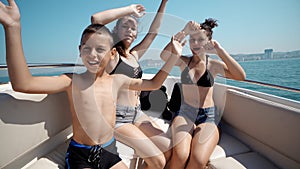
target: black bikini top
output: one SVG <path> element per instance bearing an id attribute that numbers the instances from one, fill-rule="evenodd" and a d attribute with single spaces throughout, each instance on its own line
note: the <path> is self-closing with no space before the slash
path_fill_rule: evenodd
<path id="1" fill-rule="evenodd" d="M 197 86 L 208 87 L 212 87 L 214 83 L 214 78 L 207 68 L 208 60 L 208 58 L 206 58 L 206 69 L 204 73 L 199 79 L 197 82 Z M 191 62 L 192 58 L 189 61 L 188 66 L 182 71 L 181 76 L 181 83 L 184 84 L 194 84 L 194 83 L 191 78 L 189 74 L 189 70 L 190 70 L 189 66 Z"/>
<path id="2" fill-rule="evenodd" d="M 111 73 L 109 74 L 123 74 L 129 77 L 134 78 L 141 78 L 142 76 L 143 71 L 142 70 L 140 66 L 136 67 L 133 67 L 129 65 L 122 61 L 121 57 L 120 55 L 118 63 Z"/>

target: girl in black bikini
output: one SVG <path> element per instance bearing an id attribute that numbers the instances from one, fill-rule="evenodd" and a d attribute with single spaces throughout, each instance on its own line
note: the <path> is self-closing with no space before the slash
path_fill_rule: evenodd
<path id="1" fill-rule="evenodd" d="M 139 98 L 139 92 L 135 91 L 130 91 L 125 89 L 119 93 L 117 102 L 116 123 L 116 130 L 115 135 L 117 140 L 135 149 L 137 155 L 143 158 L 145 162 L 144 165 L 145 168 L 164 168 L 166 162 L 170 157 L 171 153 L 170 148 L 170 140 L 158 126 L 145 114 L 141 110 Z M 137 37 L 137 20 L 130 15 L 137 17 L 142 17 L 145 9 L 142 5 L 135 4 L 128 6 L 104 11 L 96 13 L 92 16 L 92 23 L 107 24 L 117 19 L 116 25 L 113 30 L 115 44 L 118 54 L 115 60 L 107 67 L 107 71 L 111 74 L 123 74 L 132 78 L 142 78 L 142 71 L 138 61 L 144 54 L 150 46 L 158 33 L 162 21 L 162 17 L 168 0 L 161 0 L 160 6 L 147 34 L 142 41 L 132 48 L 131 45 Z"/>
<path id="2" fill-rule="evenodd" d="M 208 160 L 219 140 L 219 132 L 216 124 L 215 109 L 213 98 L 213 91 L 214 79 L 219 73 L 225 77 L 237 80 L 245 80 L 245 73 L 241 66 L 225 51 L 218 42 L 212 39 L 213 28 L 217 26 L 216 20 L 212 19 L 206 19 L 204 23 L 199 24 L 192 21 L 188 22 L 183 30 L 179 34 L 180 41 L 189 35 L 189 43 L 193 56 L 191 57 L 181 56 L 176 65 L 180 67 L 181 71 L 181 86 L 182 102 L 179 110 L 171 125 L 173 145 L 172 157 L 170 163 L 170 168 L 174 169 L 181 168 L 193 169 L 196 168 L 206 168 Z M 221 58 L 223 62 L 208 58 L 207 53 L 216 54 Z M 164 50 L 167 51 L 171 51 L 172 47 L 168 44 Z M 166 62 L 168 55 L 161 55 L 161 58 Z"/>

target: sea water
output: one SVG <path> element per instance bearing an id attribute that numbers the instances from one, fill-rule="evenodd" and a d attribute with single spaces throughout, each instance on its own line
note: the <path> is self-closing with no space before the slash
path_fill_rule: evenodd
<path id="1" fill-rule="evenodd" d="M 295 59 L 261 60 L 253 61 L 239 62 L 244 69 L 246 73 L 246 79 L 254 81 L 282 86 L 296 89 L 300 89 L 300 58 L 295 58 Z M 218 78 L 217 82 L 223 83 L 235 86 L 266 93 L 286 98 L 298 101 L 300 101 L 300 92 L 294 92 L 287 90 L 270 87 L 254 84 L 232 80 L 226 80 Z M 174 67 L 170 75 L 176 76 L 180 76 L 180 70 L 178 67 Z M 155 73 L 160 69 L 154 68 L 146 69 L 145 68 L 144 73 Z"/>
<path id="2" fill-rule="evenodd" d="M 293 59 L 267 60 L 239 62 L 246 72 L 247 79 L 260 82 L 266 83 L 298 89 L 300 90 L 300 58 Z M 275 88 L 263 86 L 255 84 L 248 83 L 231 80 L 219 80 L 220 78 L 216 81 L 222 83 L 235 86 L 266 93 L 290 99 L 300 101 L 300 92 L 294 92 L 286 90 Z M 64 73 L 68 73 L 72 72 L 76 69 L 70 67 L 68 68 L 54 68 L 38 69 L 34 68 L 30 70 L 33 75 L 58 75 Z M 5 83 L 9 81 L 7 70 L 0 70 L 0 83 Z M 148 68 L 143 70 L 144 73 L 149 73 L 154 74 L 158 72 L 159 68 Z M 174 67 L 170 74 L 174 76 L 180 76 L 180 71 L 178 67 Z"/>

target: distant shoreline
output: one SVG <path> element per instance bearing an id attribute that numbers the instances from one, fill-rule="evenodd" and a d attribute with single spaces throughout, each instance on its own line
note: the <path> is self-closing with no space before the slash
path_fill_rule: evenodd
<path id="1" fill-rule="evenodd" d="M 266 58 L 262 57 L 266 54 L 263 53 L 259 54 L 245 54 L 231 55 L 233 58 L 239 62 L 259 61 L 274 60 L 296 59 L 300 59 L 300 50 L 296 51 L 288 52 L 274 52 L 273 54 L 273 58 Z M 140 61 L 140 64 L 143 66 L 141 67 L 150 68 L 160 68 L 164 63 L 162 60 L 158 59 L 144 59 Z M 219 57 L 213 55 L 210 57 L 214 58 L 218 58 Z"/>

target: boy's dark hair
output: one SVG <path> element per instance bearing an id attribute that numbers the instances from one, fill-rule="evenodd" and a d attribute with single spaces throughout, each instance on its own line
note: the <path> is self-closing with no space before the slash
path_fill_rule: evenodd
<path id="1" fill-rule="evenodd" d="M 113 46 L 114 42 L 113 40 L 113 36 L 109 29 L 104 25 L 100 24 L 90 24 L 90 25 L 86 27 L 82 34 L 80 42 L 81 45 L 82 43 L 83 37 L 87 34 L 97 33 L 107 35 L 111 38 L 111 44 L 109 45 Z"/>

